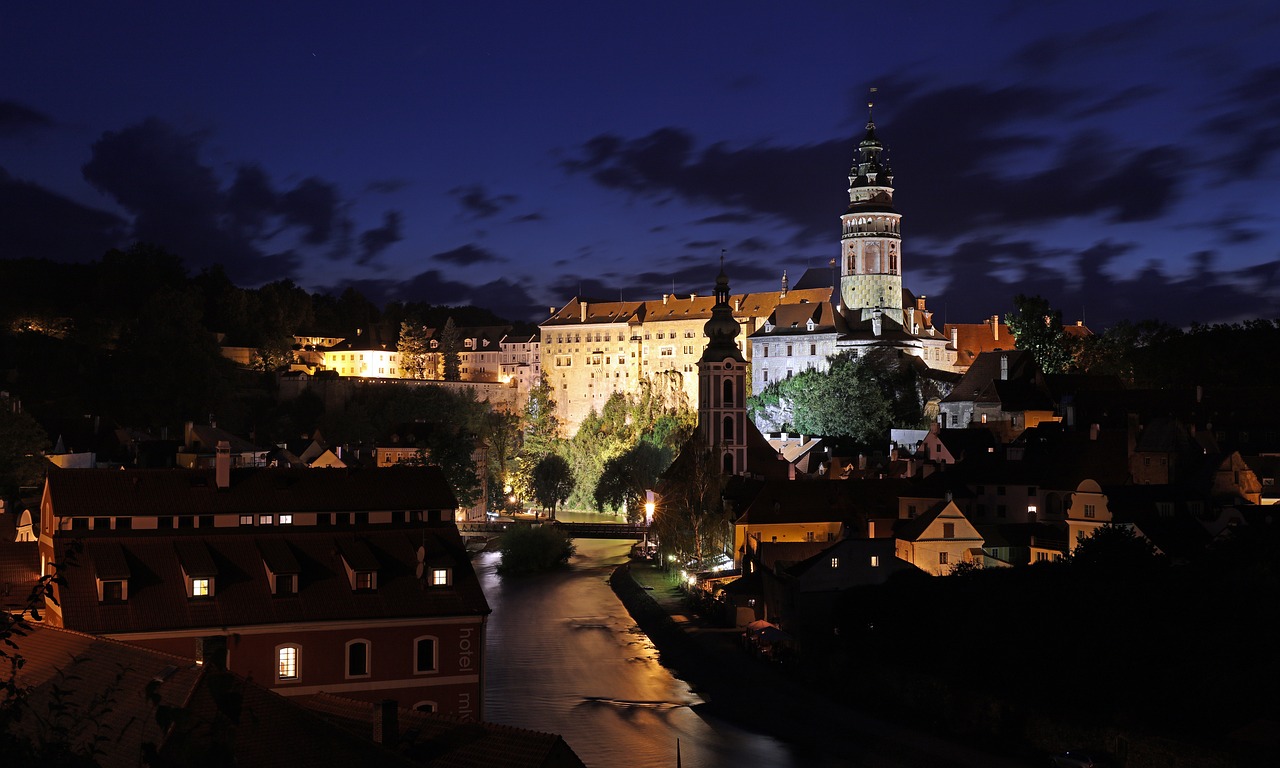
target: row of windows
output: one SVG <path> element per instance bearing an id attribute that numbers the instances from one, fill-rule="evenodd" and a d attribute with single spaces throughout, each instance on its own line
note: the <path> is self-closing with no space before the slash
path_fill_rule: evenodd
<path id="1" fill-rule="evenodd" d="M 355 639 L 345 644 L 345 677 L 349 679 L 366 678 L 371 676 L 373 643 L 366 639 Z M 276 682 L 281 683 L 295 683 L 302 680 L 303 647 L 299 644 L 287 644 L 276 647 Z M 415 675 L 438 673 L 438 638 L 431 636 L 423 636 L 414 639 L 411 644 L 412 660 L 412 670 Z"/>

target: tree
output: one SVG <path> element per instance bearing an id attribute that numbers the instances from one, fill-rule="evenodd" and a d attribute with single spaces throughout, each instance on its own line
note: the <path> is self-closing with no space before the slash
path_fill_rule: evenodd
<path id="1" fill-rule="evenodd" d="M 453 318 L 449 316 L 441 332 L 440 344 L 441 350 L 443 373 L 443 379 L 447 381 L 460 381 L 460 356 L 462 345 L 461 333 L 454 323 Z"/>
<path id="2" fill-rule="evenodd" d="M 523 410 L 521 420 L 522 432 L 521 445 L 516 456 L 511 484 L 517 495 L 523 498 L 532 498 L 533 471 L 540 460 L 554 451 L 560 437 L 560 423 L 556 413 L 556 403 L 552 396 L 552 388 L 544 372 L 535 386 L 531 388 Z"/>
<path id="3" fill-rule="evenodd" d="M 700 563 L 711 552 L 724 549 L 723 542 L 730 540 L 731 532 L 724 515 L 721 494 L 723 479 L 712 447 L 701 443 L 696 436 L 686 442 L 680 453 L 664 475 L 659 489 L 660 501 L 655 511 L 655 522 L 662 545 L 683 562 L 691 559 Z"/>
<path id="4" fill-rule="evenodd" d="M 542 508 L 549 511 L 551 519 L 555 519 L 556 508 L 567 500 L 573 491 L 575 483 L 569 463 L 562 457 L 556 454 L 549 454 L 541 459 L 532 470 L 532 494 Z"/>
<path id="5" fill-rule="evenodd" d="M 459 508 L 472 507 L 479 498 L 480 482 L 472 456 L 475 449 L 475 438 L 466 427 L 449 428 L 444 425 L 433 425 L 419 441 L 419 450 L 417 456 L 406 463 L 439 466 L 456 497 Z"/>
<path id="6" fill-rule="evenodd" d="M 1050 307 L 1048 301 L 1038 296 L 1027 297 L 1021 293 L 1014 297 L 1015 311 L 1006 316 L 1006 323 L 1014 336 L 1016 349 L 1030 352 L 1042 372 L 1052 374 L 1067 372 L 1072 366 L 1075 355 L 1075 344 L 1063 329 L 1061 311 Z"/>
<path id="7" fill-rule="evenodd" d="M 430 353 L 427 329 L 413 318 L 401 322 L 397 351 L 401 370 L 406 378 L 421 379 L 427 378 L 428 361 Z"/>
<path id="8" fill-rule="evenodd" d="M 641 441 L 622 454 L 607 460 L 593 493 L 597 508 L 603 511 L 605 508 L 626 509 L 628 522 L 640 522 L 646 491 L 655 488 L 659 474 L 670 464 L 670 454 L 652 443 Z"/>
<path id="9" fill-rule="evenodd" d="M 1073 565 L 1084 568 L 1118 570 L 1133 570 L 1150 567 L 1160 561 L 1153 546 L 1149 540 L 1141 536 L 1130 526 L 1108 523 L 1096 529 L 1088 536 L 1081 536 L 1078 545 L 1070 556 Z"/>
<path id="10" fill-rule="evenodd" d="M 499 541 L 501 560 L 497 570 L 504 575 L 519 575 L 550 570 L 564 566 L 576 551 L 574 545 L 564 532 L 553 526 L 515 526 L 504 532 Z"/>
<path id="11" fill-rule="evenodd" d="M 22 411 L 18 403 L 0 392 L 0 500 L 15 496 L 21 489 L 37 486 L 43 478 L 48 462 L 44 455 L 50 446 L 49 438 L 34 418 Z"/>
<path id="12" fill-rule="evenodd" d="M 893 426 L 915 427 L 921 424 L 923 418 L 916 376 L 907 359 L 892 351 L 871 352 L 860 358 L 844 353 L 831 357 L 827 372 L 809 371 L 781 384 L 783 393 L 791 400 L 795 430 L 803 433 L 830 437 L 845 436 L 870 445 L 881 441 Z"/>

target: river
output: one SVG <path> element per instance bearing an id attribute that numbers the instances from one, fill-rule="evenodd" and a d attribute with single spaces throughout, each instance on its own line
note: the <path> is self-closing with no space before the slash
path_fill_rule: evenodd
<path id="1" fill-rule="evenodd" d="M 785 744 L 700 715 L 694 709 L 702 700 L 659 663 L 657 651 L 632 620 L 606 581 L 612 569 L 625 560 L 631 543 L 622 541 L 580 539 L 569 570 L 522 579 L 505 579 L 494 572 L 500 557 L 495 553 L 478 554 L 474 563 L 493 612 L 488 621 L 485 667 L 485 719 L 492 722 L 560 734 L 590 768 L 675 767 L 677 739 L 685 768 L 708 768 L 727 765 L 800 766 Z"/>

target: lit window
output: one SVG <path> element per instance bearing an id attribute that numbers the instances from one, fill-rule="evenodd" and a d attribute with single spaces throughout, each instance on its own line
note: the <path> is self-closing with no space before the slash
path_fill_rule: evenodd
<path id="1" fill-rule="evenodd" d="M 839 565 L 839 557 L 832 557 L 830 561 L 832 569 L 838 569 Z"/>
<path id="2" fill-rule="evenodd" d="M 365 640 L 355 640 L 348 643 L 346 647 L 347 655 L 347 667 L 346 674 L 347 678 L 356 677 L 366 677 L 370 674 L 369 669 L 370 643 Z"/>
<path id="3" fill-rule="evenodd" d="M 299 679 L 299 647 L 294 645 L 288 645 L 277 648 L 277 680 L 282 681 L 291 681 Z"/>
<path id="4" fill-rule="evenodd" d="M 370 590 L 374 588 L 374 572 L 370 571 L 359 571 L 355 573 L 355 588 L 358 590 Z"/>
<path id="5" fill-rule="evenodd" d="M 272 525 L 274 520 L 274 516 L 269 514 L 264 514 L 259 516 L 259 525 Z"/>
<path id="6" fill-rule="evenodd" d="M 879 556 L 870 556 L 870 563 L 871 567 L 879 567 L 880 563 L 880 559 Z"/>
<path id="7" fill-rule="evenodd" d="M 210 579 L 206 578 L 193 578 L 191 581 L 192 597 L 206 597 L 210 595 Z"/>
<path id="8" fill-rule="evenodd" d="M 239 515 L 239 525 L 246 526 L 252 526 L 255 518 L 251 515 Z"/>
<path id="9" fill-rule="evenodd" d="M 450 573 L 448 568 L 437 568 L 432 570 L 432 579 L 431 584 L 438 587 L 449 586 L 450 580 Z"/>
<path id="10" fill-rule="evenodd" d="M 433 637 L 419 637 L 414 642 L 414 668 L 415 674 L 433 673 L 437 671 L 437 639 Z"/>
<path id="11" fill-rule="evenodd" d="M 281 514 L 279 517 L 279 525 L 291 525 L 293 521 L 293 517 L 292 514 Z"/>

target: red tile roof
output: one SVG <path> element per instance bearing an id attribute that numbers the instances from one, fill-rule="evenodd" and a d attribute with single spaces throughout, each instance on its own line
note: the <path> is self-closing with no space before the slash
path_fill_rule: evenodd
<path id="1" fill-rule="evenodd" d="M 200 535 L 214 569 L 214 596 L 189 598 L 175 547 L 194 543 L 193 536 L 147 534 L 85 539 L 78 565 L 63 570 L 67 583 L 58 589 L 65 626 L 82 631 L 105 634 L 340 620 L 370 620 L 412 617 L 483 615 L 490 611 L 455 526 L 446 524 L 345 531 L 300 528 L 291 530 L 234 529 L 230 532 Z M 114 604 L 100 603 L 94 578 L 100 558 L 117 558 L 121 550 L 130 573 L 126 601 Z M 296 594 L 275 596 L 270 588 L 263 549 L 277 554 L 284 545 L 299 567 Z M 339 554 L 355 547 L 369 554 L 352 567 L 377 569 L 377 589 L 353 592 Z M 416 574 L 418 546 L 425 548 L 424 563 L 452 568 L 451 586 L 425 589 Z"/>

